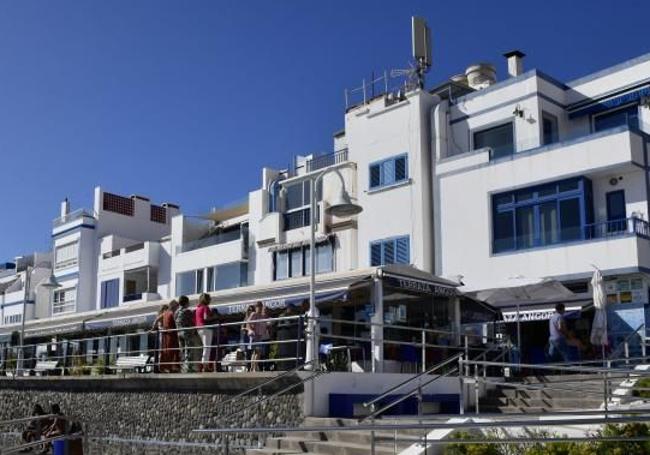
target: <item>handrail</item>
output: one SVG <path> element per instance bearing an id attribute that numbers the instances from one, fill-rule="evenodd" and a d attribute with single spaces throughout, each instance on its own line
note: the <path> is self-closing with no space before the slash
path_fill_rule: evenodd
<path id="1" fill-rule="evenodd" d="M 635 370 L 615 368 L 597 368 L 591 367 L 585 368 L 579 367 L 536 364 L 513 363 L 503 362 L 468 360 L 462 360 L 463 365 L 477 365 L 503 367 L 508 367 L 525 368 L 546 370 L 555 371 L 565 371 L 579 373 L 593 373 L 597 374 L 604 373 L 609 374 L 613 373 L 630 374 L 634 374 L 640 376 L 650 376 L 650 371 L 642 370 Z"/>
<path id="2" fill-rule="evenodd" d="M 615 353 L 616 355 L 620 354 L 622 348 L 624 349 L 626 344 L 633 336 L 637 336 L 641 337 L 641 334 L 639 333 L 644 326 L 645 328 L 645 323 L 641 323 L 637 328 L 637 329 L 631 332 L 621 341 L 619 345 L 607 358 L 611 360 Z"/>
<path id="3" fill-rule="evenodd" d="M 301 364 L 294 368 L 264 382 L 263 383 L 253 387 L 230 398 L 225 401 L 220 403 L 222 407 L 255 391 L 271 384 L 285 377 L 295 373 L 301 369 L 313 363 L 313 360 L 310 360 Z"/>
<path id="4" fill-rule="evenodd" d="M 395 391 L 400 389 L 404 386 L 416 380 L 425 375 L 429 375 L 440 368 L 447 365 L 452 362 L 457 360 L 463 353 L 459 353 L 437 364 L 431 368 L 412 377 L 392 387 L 370 401 L 362 403 L 364 407 L 371 406 Z"/>
<path id="5" fill-rule="evenodd" d="M 325 370 L 315 370 L 311 371 L 311 375 L 301 379 L 297 382 L 286 387 L 270 395 L 268 395 L 251 403 L 224 417 L 223 418 L 224 420 L 229 419 L 242 413 L 251 407 L 258 406 L 267 401 L 293 389 L 317 378 L 324 374 L 329 372 Z"/>
<path id="6" fill-rule="evenodd" d="M 388 410 L 401 403 L 407 399 L 419 393 L 422 388 L 442 378 L 450 375 L 459 371 L 457 367 L 449 371 L 439 375 L 435 376 L 427 381 L 421 384 L 419 384 L 417 388 L 412 390 L 408 393 L 386 405 L 378 410 L 374 410 L 368 415 L 363 417 L 360 421 L 362 422 L 368 419 L 373 419 L 377 416 Z"/>

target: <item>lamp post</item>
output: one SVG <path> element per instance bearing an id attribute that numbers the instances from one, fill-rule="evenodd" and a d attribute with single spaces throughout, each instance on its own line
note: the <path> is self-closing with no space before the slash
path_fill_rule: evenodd
<path id="1" fill-rule="evenodd" d="M 31 283 L 31 276 L 36 266 L 27 265 L 25 269 L 24 290 L 22 306 L 21 325 L 21 329 L 19 335 L 19 348 L 16 374 L 22 375 L 24 363 L 24 338 L 27 302 L 29 298 Z M 51 271 L 50 275 L 46 281 L 37 285 L 47 289 L 53 289 L 60 286 L 56 279 Z M 18 267 L 18 261 L 24 257 L 16 257 L 16 270 Z"/>
<path id="2" fill-rule="evenodd" d="M 328 214 L 339 217 L 352 216 L 358 214 L 363 210 L 361 206 L 352 202 L 350 197 L 345 188 L 345 183 L 343 178 L 338 169 L 325 169 L 318 174 L 309 178 L 310 185 L 310 268 L 309 309 L 307 315 L 307 324 L 306 363 L 310 363 L 309 368 L 313 370 L 318 369 L 318 359 L 319 357 L 318 342 L 319 325 L 317 320 L 319 313 L 316 304 L 315 294 L 316 276 L 316 262 L 315 239 L 317 202 L 316 197 L 316 187 L 319 181 L 321 181 L 324 175 L 330 172 L 335 172 L 339 178 L 341 185 L 340 190 L 336 197 L 326 210 Z"/>

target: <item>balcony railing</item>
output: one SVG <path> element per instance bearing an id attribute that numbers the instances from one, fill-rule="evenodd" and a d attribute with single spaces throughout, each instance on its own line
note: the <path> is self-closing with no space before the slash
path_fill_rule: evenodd
<path id="1" fill-rule="evenodd" d="M 317 156 L 310 160 L 306 161 L 306 172 L 309 173 L 326 167 L 345 162 L 348 160 L 348 149 L 346 148 L 329 154 Z"/>
<path id="2" fill-rule="evenodd" d="M 56 228 L 63 225 L 84 217 L 93 218 L 93 216 L 83 209 L 78 209 L 68 214 L 54 219 L 53 222 L 53 227 Z"/>
<path id="3" fill-rule="evenodd" d="M 647 221 L 634 217 L 629 218 L 602 222 L 590 224 L 585 226 L 585 239 L 597 239 L 627 235 L 636 235 L 641 237 L 650 238 L 650 225 Z"/>
<path id="4" fill-rule="evenodd" d="M 287 231 L 304 227 L 310 226 L 310 208 L 306 208 L 299 210 L 284 214 L 284 231 Z M 318 209 L 316 212 L 316 222 L 320 222 L 320 212 Z"/>
<path id="5" fill-rule="evenodd" d="M 240 229 L 235 231 L 224 232 L 210 236 L 185 243 L 177 247 L 177 254 L 190 251 L 237 240 L 241 239 L 241 233 Z"/>

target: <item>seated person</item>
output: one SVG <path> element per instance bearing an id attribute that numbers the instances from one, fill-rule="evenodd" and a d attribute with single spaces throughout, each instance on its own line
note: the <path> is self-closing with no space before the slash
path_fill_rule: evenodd
<path id="1" fill-rule="evenodd" d="M 21 436 L 24 443 L 31 443 L 40 440 L 42 435 L 43 429 L 48 424 L 47 419 L 36 419 L 29 421 Z M 45 415 L 43 408 L 39 404 L 35 404 L 33 408 L 32 415 L 36 417 Z M 33 447 L 29 447 L 23 450 L 23 452 L 28 452 L 33 450 Z"/>

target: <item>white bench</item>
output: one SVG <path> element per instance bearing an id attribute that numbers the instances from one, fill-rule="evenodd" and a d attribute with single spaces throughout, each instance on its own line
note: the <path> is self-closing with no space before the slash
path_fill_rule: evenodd
<path id="1" fill-rule="evenodd" d="M 121 372 L 126 370 L 130 370 L 141 373 L 150 372 L 152 371 L 151 365 L 149 364 L 150 356 L 121 356 L 118 357 L 114 366 L 110 366 L 109 368 L 118 371 L 116 372 Z"/>
<path id="2" fill-rule="evenodd" d="M 44 360 L 39 360 L 41 361 L 37 361 L 35 366 L 33 369 L 34 373 L 38 376 L 44 375 L 58 368 L 59 360 L 48 361 Z"/>
<path id="3" fill-rule="evenodd" d="M 232 372 L 247 372 L 247 363 L 245 359 L 245 354 L 240 350 L 236 350 L 225 355 L 221 362 L 222 367 L 226 368 L 227 371 Z"/>

